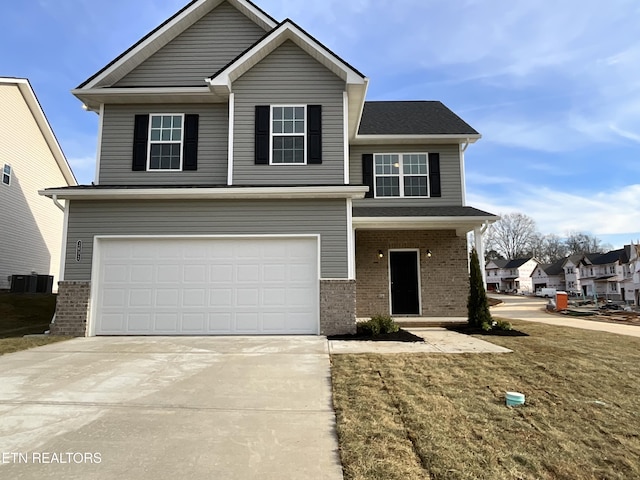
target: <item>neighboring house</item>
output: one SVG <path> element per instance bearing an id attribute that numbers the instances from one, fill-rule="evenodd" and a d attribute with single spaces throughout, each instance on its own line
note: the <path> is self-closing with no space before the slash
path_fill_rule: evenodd
<path id="1" fill-rule="evenodd" d="M 631 244 L 625 247 L 628 253 L 628 262 L 622 266 L 623 270 L 623 280 L 621 283 L 621 288 L 622 298 L 626 303 L 635 305 L 636 307 L 640 306 L 640 244 Z"/>
<path id="2" fill-rule="evenodd" d="M 565 272 L 563 267 L 566 259 L 563 258 L 551 264 L 537 264 L 531 274 L 531 279 L 533 287 L 533 291 L 535 292 L 544 288 L 554 288 L 557 290 L 563 290 L 566 288 L 565 277 Z"/>
<path id="3" fill-rule="evenodd" d="M 382 313 L 398 316 L 465 316 L 468 284 L 467 232 L 474 230 L 481 250 L 481 229 L 498 217 L 465 205 L 464 152 L 481 135 L 440 102 L 364 102 L 369 79 L 288 19 L 280 23 L 247 0 L 195 0 L 73 91 L 88 109 L 99 114 L 100 141 L 96 185 L 48 189 L 42 194 L 67 200 L 66 262 L 53 332 L 80 335 L 161 334 L 325 334 L 354 332 L 356 318 Z"/>
<path id="4" fill-rule="evenodd" d="M 487 262 L 485 266 L 487 291 L 501 291 L 502 277 L 505 276 L 504 268 L 509 261 L 505 259 L 492 259 Z"/>
<path id="5" fill-rule="evenodd" d="M 583 254 L 578 254 L 565 257 L 562 267 L 564 271 L 565 285 L 564 289 L 569 293 L 574 294 L 582 294 L 580 271 L 579 264 L 584 256 Z"/>
<path id="6" fill-rule="evenodd" d="M 75 179 L 30 84 L 27 79 L 0 77 L 0 167 L 1 171 L 0 188 L 0 225 L 0 290 L 10 289 L 12 275 L 24 276 L 34 273 L 46 276 L 53 275 L 55 287 L 60 267 L 60 256 L 63 232 L 64 214 L 51 200 L 39 196 L 38 191 L 53 184 L 67 186 L 76 185 Z"/>
<path id="7" fill-rule="evenodd" d="M 579 261 L 582 293 L 587 296 L 596 296 L 607 299 L 614 300 L 621 300 L 624 294 L 621 290 L 621 283 L 625 278 L 623 270 L 623 266 L 629 262 L 629 252 L 627 248 L 623 248 L 602 254 L 587 254 Z"/>
<path id="8" fill-rule="evenodd" d="M 485 269 L 487 280 L 487 289 L 508 292 L 514 292 L 526 294 L 531 294 L 534 292 L 533 287 L 533 282 L 531 276 L 539 262 L 532 257 L 509 260 L 491 260 L 485 265 Z"/>

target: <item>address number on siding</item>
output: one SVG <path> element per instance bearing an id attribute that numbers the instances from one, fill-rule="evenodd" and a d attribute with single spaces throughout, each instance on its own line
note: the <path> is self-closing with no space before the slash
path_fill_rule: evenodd
<path id="1" fill-rule="evenodd" d="M 81 261 L 82 245 L 82 241 L 80 240 L 78 240 L 76 246 L 76 262 L 80 262 Z"/>

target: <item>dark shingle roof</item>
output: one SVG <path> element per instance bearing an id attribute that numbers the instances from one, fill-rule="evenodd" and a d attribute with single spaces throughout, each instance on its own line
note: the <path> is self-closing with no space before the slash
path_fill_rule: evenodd
<path id="1" fill-rule="evenodd" d="M 613 263 L 617 261 L 620 261 L 625 264 L 628 260 L 624 247 L 623 249 L 616 250 L 610 251 L 599 256 L 592 260 L 593 265 L 604 265 Z"/>
<path id="2" fill-rule="evenodd" d="M 551 264 L 546 264 L 542 266 L 543 271 L 548 275 L 559 275 L 564 273 L 563 267 L 566 259 L 563 258 Z"/>
<path id="3" fill-rule="evenodd" d="M 533 258 L 534 257 L 527 257 L 529 258 L 524 258 L 514 259 L 510 260 L 504 267 L 504 268 L 509 269 L 513 269 L 518 268 Z"/>
<path id="4" fill-rule="evenodd" d="M 490 217 L 495 215 L 472 207 L 462 206 L 434 206 L 430 207 L 353 207 L 353 217 Z"/>
<path id="5" fill-rule="evenodd" d="M 499 268 L 504 268 L 508 262 L 508 260 L 504 259 L 491 259 L 487 264 L 492 262 Z"/>
<path id="6" fill-rule="evenodd" d="M 365 103 L 359 131 L 359 135 L 445 135 L 478 135 L 478 132 L 469 125 L 440 101 L 375 101 Z"/>

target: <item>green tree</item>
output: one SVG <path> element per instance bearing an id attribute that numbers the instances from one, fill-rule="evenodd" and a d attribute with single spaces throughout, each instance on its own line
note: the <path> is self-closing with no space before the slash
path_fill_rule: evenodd
<path id="1" fill-rule="evenodd" d="M 492 318 L 489 310 L 489 306 L 483 280 L 477 251 L 474 248 L 471 253 L 470 276 L 470 288 L 467 306 L 468 308 L 468 321 L 471 327 L 479 327 L 485 330 L 490 330 L 492 326 Z"/>

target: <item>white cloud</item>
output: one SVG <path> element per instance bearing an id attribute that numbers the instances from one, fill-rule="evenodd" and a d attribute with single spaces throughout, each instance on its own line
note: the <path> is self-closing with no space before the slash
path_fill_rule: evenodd
<path id="1" fill-rule="evenodd" d="M 542 234 L 552 233 L 563 235 L 570 231 L 581 231 L 590 232 L 596 235 L 613 235 L 628 234 L 634 237 L 640 237 L 640 184 L 632 184 L 610 192 L 576 193 L 564 192 L 544 187 L 521 185 L 517 188 L 508 189 L 507 193 L 492 196 L 474 192 L 468 194 L 468 203 L 477 208 L 495 213 L 521 212 L 533 218 Z"/>

